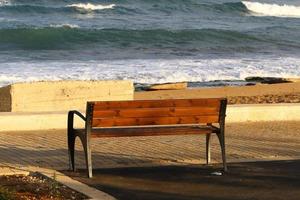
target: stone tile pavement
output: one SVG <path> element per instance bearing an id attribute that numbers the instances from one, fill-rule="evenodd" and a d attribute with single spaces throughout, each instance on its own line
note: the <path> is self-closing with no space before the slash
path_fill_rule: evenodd
<path id="1" fill-rule="evenodd" d="M 205 135 L 192 135 L 190 136 L 165 136 L 143 137 L 119 138 L 104 138 L 92 140 L 92 159 L 94 168 L 105 168 L 131 166 L 148 166 L 167 165 L 200 164 L 205 163 Z M 227 157 L 229 162 L 256 160 L 277 160 L 300 159 L 300 121 L 286 121 L 284 122 L 267 122 L 231 123 L 226 125 L 226 139 Z M 0 132 L 0 166 L 11 165 L 22 167 L 27 166 L 41 167 L 55 169 L 68 169 L 68 158 L 66 134 L 66 130 L 48 130 L 50 131 L 24 132 Z M 77 168 L 85 168 L 82 146 L 78 138 L 76 144 L 76 164 Z M 213 162 L 221 162 L 220 151 L 217 136 L 213 136 L 212 141 L 212 158 Z"/>

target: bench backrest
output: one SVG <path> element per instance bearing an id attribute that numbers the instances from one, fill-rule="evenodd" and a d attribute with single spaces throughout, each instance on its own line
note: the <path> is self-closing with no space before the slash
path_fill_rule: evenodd
<path id="1" fill-rule="evenodd" d="M 156 100 L 142 100 L 120 101 L 107 101 L 87 102 L 87 123 L 90 128 L 99 127 L 137 126 L 158 125 L 170 125 L 187 124 L 218 123 L 225 119 L 227 100 L 223 98 L 211 98 L 207 99 L 178 99 Z"/>

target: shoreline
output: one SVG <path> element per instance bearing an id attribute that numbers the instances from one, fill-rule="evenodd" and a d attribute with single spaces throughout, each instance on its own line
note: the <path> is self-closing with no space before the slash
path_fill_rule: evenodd
<path id="1" fill-rule="evenodd" d="M 88 82 L 111 81 L 132 81 L 136 91 L 144 91 L 148 88 L 154 85 L 159 85 L 178 84 L 185 83 L 189 89 L 194 88 L 198 89 L 201 88 L 214 88 L 218 87 L 251 86 L 261 84 L 274 84 L 291 83 L 295 83 L 300 82 L 300 77 L 273 77 L 253 76 L 245 77 L 245 79 L 239 79 L 241 80 L 235 79 L 221 80 L 199 81 L 191 81 L 175 82 L 171 82 L 143 83 L 135 82 L 130 79 L 104 79 L 98 80 L 94 79 L 88 80 L 79 80 L 81 79 L 75 80 L 71 79 L 61 80 L 47 80 L 27 81 L 13 82 L 11 83 L 7 82 L 4 84 L 0 82 L 0 89 L 11 85 L 18 84 L 33 84 L 37 83 L 66 82 Z"/>

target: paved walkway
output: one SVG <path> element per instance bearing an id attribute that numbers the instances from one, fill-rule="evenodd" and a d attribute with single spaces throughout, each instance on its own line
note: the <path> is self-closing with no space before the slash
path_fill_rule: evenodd
<path id="1" fill-rule="evenodd" d="M 145 137 L 117 138 L 109 138 L 92 140 L 92 148 L 93 164 L 94 168 L 108 168 L 113 167 L 136 166 L 175 165 L 187 164 L 188 163 L 196 164 L 205 162 L 205 135 L 196 136 L 167 136 Z M 293 122 L 272 122 L 250 123 L 237 123 L 227 124 L 226 129 L 226 137 L 227 157 L 229 162 L 256 160 L 275 160 L 300 159 L 300 121 Z M 68 169 L 68 161 L 66 139 L 66 132 L 63 130 L 52 130 L 54 131 L 34 132 L 18 132 L 0 133 L 0 165 L 30 166 L 51 168 L 54 169 Z M 216 162 L 220 162 L 220 151 L 217 138 L 215 135 L 212 139 L 212 159 Z M 76 164 L 79 169 L 85 167 L 81 144 L 78 138 L 76 144 L 78 150 L 76 160 Z"/>

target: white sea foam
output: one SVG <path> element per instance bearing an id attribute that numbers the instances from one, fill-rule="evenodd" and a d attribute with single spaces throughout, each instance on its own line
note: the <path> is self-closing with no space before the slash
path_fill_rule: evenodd
<path id="1" fill-rule="evenodd" d="M 185 81 L 194 82 L 200 82 L 218 80 L 242 80 L 246 77 L 251 76 L 293 77 L 300 77 L 300 57 L 265 58 L 256 56 L 252 58 L 202 59 L 173 59 L 169 60 L 163 59 L 156 59 L 152 60 L 142 59 L 120 60 L 89 61 L 85 62 L 81 61 L 57 62 L 50 61 L 44 62 L 10 62 L 0 63 L 1 74 L 0 75 L 0 86 L 6 85 L 11 83 L 20 82 L 28 82 L 42 80 L 88 80 L 129 79 L 139 83 L 159 83 Z"/>
<path id="2" fill-rule="evenodd" d="M 2 6 L 11 5 L 11 1 L 9 0 L 0 0 L 0 6 Z"/>
<path id="3" fill-rule="evenodd" d="M 113 9 L 115 6 L 115 4 L 103 5 L 98 4 L 96 5 L 89 3 L 83 4 L 85 3 L 79 3 L 77 4 L 72 4 L 65 6 L 68 7 L 73 7 L 79 9 L 81 9 L 89 11 L 98 10 L 109 9 Z"/>
<path id="4" fill-rule="evenodd" d="M 50 27 L 57 28 L 79 28 L 81 27 L 75 24 L 51 24 Z"/>
<path id="5" fill-rule="evenodd" d="M 300 6 L 286 5 L 285 3 L 284 5 L 272 4 L 263 3 L 246 1 L 242 1 L 242 2 L 247 8 L 249 10 L 257 14 L 265 16 L 285 17 L 291 17 L 300 18 Z"/>

